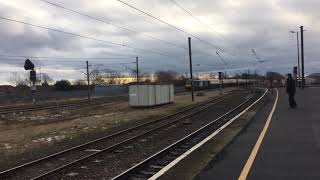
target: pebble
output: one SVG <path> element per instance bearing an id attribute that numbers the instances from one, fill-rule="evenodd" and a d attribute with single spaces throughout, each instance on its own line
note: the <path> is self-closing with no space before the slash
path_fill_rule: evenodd
<path id="1" fill-rule="evenodd" d="M 67 174 L 65 175 L 67 176 L 75 176 L 79 174 L 79 173 L 72 172 Z"/>
<path id="2" fill-rule="evenodd" d="M 11 149 L 12 147 L 12 145 L 11 147 L 9 143 L 5 143 L 4 145 L 6 149 Z"/>

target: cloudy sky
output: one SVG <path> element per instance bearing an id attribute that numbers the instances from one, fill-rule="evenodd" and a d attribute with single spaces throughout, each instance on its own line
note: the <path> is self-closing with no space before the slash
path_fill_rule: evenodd
<path id="1" fill-rule="evenodd" d="M 174 70 L 184 73 L 188 70 L 188 36 L 192 37 L 192 50 L 194 69 L 195 73 L 217 72 L 224 69 L 225 65 L 216 54 L 216 50 L 228 64 L 228 71 L 232 73 L 240 73 L 249 68 L 253 71 L 255 67 L 260 73 L 267 71 L 278 71 L 284 73 L 290 72 L 297 62 L 296 35 L 288 32 L 292 30 L 297 32 L 302 24 L 305 28 L 305 68 L 306 74 L 320 71 L 320 63 L 318 59 L 320 40 L 319 11 L 320 1 L 314 0 L 175 0 L 176 3 L 186 9 L 191 15 L 185 12 L 170 0 L 123 0 L 123 1 L 172 25 L 180 30 L 176 29 L 149 17 L 142 13 L 137 11 L 116 0 L 45 0 L 55 4 L 90 16 L 91 18 L 58 7 L 40 0 L 12 0 L 0 2 L 0 72 L 0 84 L 8 84 L 14 75 L 26 73 L 23 68 L 24 61 L 28 55 L 35 64 L 39 73 L 46 73 L 55 79 L 82 79 L 86 60 L 96 68 L 106 68 L 124 72 L 127 70 L 119 64 L 135 61 L 135 57 L 139 56 L 141 72 L 153 72 L 157 70 Z M 75 34 L 72 35 L 23 24 L 21 22 Z M 258 56 L 266 62 L 259 64 L 250 50 L 254 49 Z M 8 19 L 20 22 L 13 22 Z"/>

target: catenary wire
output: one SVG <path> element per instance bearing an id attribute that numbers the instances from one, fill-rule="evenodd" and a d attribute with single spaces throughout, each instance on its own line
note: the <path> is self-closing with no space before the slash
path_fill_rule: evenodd
<path id="1" fill-rule="evenodd" d="M 144 34 L 146 33 L 141 33 L 137 31 L 121 26 L 117 25 L 105 20 L 92 16 L 76 10 L 68 8 L 59 4 L 54 3 L 49 1 L 43 0 L 39 0 L 43 2 L 51 5 L 65 10 L 71 12 L 75 13 L 79 15 L 84 16 L 91 19 L 107 24 L 129 32 L 134 33 L 141 36 L 151 39 L 155 40 L 160 41 L 163 43 L 167 44 L 180 48 L 187 50 L 187 48 L 177 44 L 167 41 L 161 39 L 150 35 Z"/>
<path id="2" fill-rule="evenodd" d="M 99 39 L 87 36 L 74 33 L 61 30 L 56 29 L 43 26 L 39 25 L 33 24 L 26 22 L 13 19 L 0 16 L 0 19 L 13 22 L 22 24 L 30 26 L 35 27 L 52 31 L 61 33 L 78 37 L 86 39 L 88 39 L 101 42 L 118 46 L 120 46 L 133 49 L 136 50 L 150 53 L 159 55 L 168 57 L 172 57 L 172 56 L 165 54 L 161 52 L 154 51 L 146 49 L 139 48 L 123 44 L 113 42 Z"/>
<path id="3" fill-rule="evenodd" d="M 121 0 L 115 0 L 139 12 L 156 20 L 171 27 L 176 30 L 181 32 L 198 40 L 203 43 L 215 48 L 215 49 L 228 54 L 234 56 L 234 54 L 230 53 L 223 49 L 207 41 L 202 39 L 197 36 L 187 32 L 184 30 L 178 27 L 156 17 L 151 14 L 139 9 L 136 7 L 125 2 Z"/>
<path id="4" fill-rule="evenodd" d="M 66 59 L 131 59 L 136 57 L 131 56 L 133 57 L 52 57 L 40 56 L 36 56 L 20 55 L 12 55 L 0 54 L 0 57 L 18 58 L 27 58 L 44 59 L 63 59 L 61 60 Z"/>
<path id="5" fill-rule="evenodd" d="M 176 2 L 177 1 L 171 0 L 170 0 L 171 2 L 184 11 L 196 20 L 205 26 L 206 26 L 210 29 L 217 35 L 221 38 L 221 39 L 226 40 L 225 37 L 224 37 L 210 26 L 209 25 L 205 23 L 201 20 L 195 16 L 189 11 L 181 5 Z"/>

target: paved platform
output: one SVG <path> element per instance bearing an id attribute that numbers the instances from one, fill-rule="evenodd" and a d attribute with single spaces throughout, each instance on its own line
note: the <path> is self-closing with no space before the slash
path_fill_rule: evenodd
<path id="1" fill-rule="evenodd" d="M 213 160 L 204 171 L 199 174 L 196 179 L 204 180 L 211 179 L 238 179 L 245 169 L 249 172 L 241 179 L 260 179 L 258 180 L 271 179 L 303 179 L 310 180 L 315 179 L 320 180 L 320 88 L 308 88 L 304 90 L 297 90 L 296 98 L 299 108 L 294 110 L 288 108 L 288 98 L 285 93 L 285 89 L 279 89 L 279 99 L 277 105 L 266 132 L 265 136 L 261 135 L 265 126 L 268 115 L 272 109 L 271 105 L 262 110 L 242 134 L 235 139 L 236 140 L 224 150 L 219 157 Z M 253 161 L 251 167 L 248 162 L 249 156 Z M 263 138 L 261 143 L 257 143 L 259 136 Z M 252 153 L 253 149 L 257 149 L 257 153 Z"/>

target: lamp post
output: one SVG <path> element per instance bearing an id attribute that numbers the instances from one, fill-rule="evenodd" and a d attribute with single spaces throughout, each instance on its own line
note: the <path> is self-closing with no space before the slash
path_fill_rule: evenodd
<path id="1" fill-rule="evenodd" d="M 300 72 L 300 55 L 299 40 L 299 32 L 298 31 L 294 32 L 296 31 L 290 31 L 290 33 L 296 34 L 297 40 L 297 50 L 298 64 L 298 77 L 301 77 Z"/>

